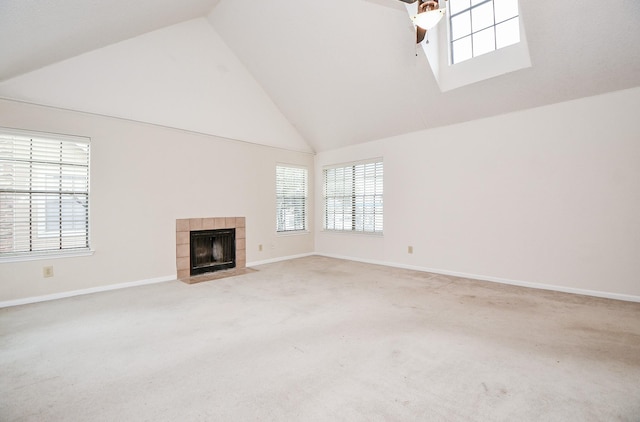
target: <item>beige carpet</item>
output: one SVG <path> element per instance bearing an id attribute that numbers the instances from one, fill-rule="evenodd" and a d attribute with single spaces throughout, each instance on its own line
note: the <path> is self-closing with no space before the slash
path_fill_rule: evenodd
<path id="1" fill-rule="evenodd" d="M 0 310 L 0 421 L 615 421 L 640 421 L 640 304 L 528 289 L 319 257 L 311 257 L 257 267 L 259 271 L 231 278 L 189 285 L 177 281 Z"/>

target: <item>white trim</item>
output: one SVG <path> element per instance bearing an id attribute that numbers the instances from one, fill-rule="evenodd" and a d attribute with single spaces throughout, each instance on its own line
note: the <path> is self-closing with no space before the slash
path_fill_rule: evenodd
<path id="1" fill-rule="evenodd" d="M 538 289 L 556 291 L 631 302 L 640 302 L 640 296 L 622 294 L 552 285 L 500 278 L 453 271 L 379 261 L 326 253 L 306 253 L 293 255 L 247 263 L 247 267 L 257 266 L 316 255 L 320 256 L 399 268 L 417 271 L 448 275 L 478 280 Z M 59 299 L 126 288 L 178 280 L 175 274 L 156 278 L 91 288 L 40 296 L 31 297 L 0 302 L 0 308 L 10 307 Z"/>
<path id="2" fill-rule="evenodd" d="M 640 302 L 640 296 L 631 295 L 600 291 L 568 287 L 510 279 L 445 270 L 388 262 L 372 260 L 332 254 L 317 253 L 316 255 L 332 258 L 348 260 L 359 262 L 405 269 L 453 276 L 483 281 L 493 282 L 530 288 L 562 292 L 624 301 L 633 302 Z"/>
<path id="3" fill-rule="evenodd" d="M 257 266 L 262 265 L 279 262 L 288 260 L 300 258 L 316 255 L 315 253 L 311 252 L 307 253 L 287 256 L 258 261 L 251 262 L 246 264 L 247 267 Z"/>
<path id="4" fill-rule="evenodd" d="M 108 285 L 85 289 L 64 292 L 47 295 L 31 297 L 0 302 L 0 308 L 16 306 L 66 298 L 82 295 L 103 292 L 120 289 L 170 281 L 174 281 L 177 279 L 176 275 L 171 275 L 156 278 L 123 283 Z"/>
<path id="5" fill-rule="evenodd" d="M 307 165 L 303 164 L 299 164 L 289 163 L 277 161 L 276 163 L 276 167 L 280 166 L 281 167 L 288 167 L 300 169 L 305 169 L 309 174 L 309 170 Z"/>
<path id="6" fill-rule="evenodd" d="M 276 236 L 283 237 L 292 236 L 296 236 L 307 235 L 311 234 L 311 231 L 307 229 L 303 230 L 297 230 L 278 232 L 276 230 Z"/>
<path id="7" fill-rule="evenodd" d="M 384 156 L 380 156 L 366 159 L 340 163 L 324 165 L 322 168 L 323 171 L 326 170 L 342 168 L 347 167 L 351 167 L 361 165 L 379 163 L 384 163 Z"/>
<path id="8" fill-rule="evenodd" d="M 37 137 L 50 139 L 58 141 L 68 141 L 84 143 L 90 146 L 91 142 L 91 138 L 86 136 L 73 135 L 32 130 L 27 130 L 18 128 L 8 127 L 0 127 L 0 131 L 14 135 L 19 136 L 30 138 Z"/>
<path id="9" fill-rule="evenodd" d="M 20 262 L 42 260 L 79 257 L 88 256 L 93 255 L 95 251 L 92 249 L 69 249 L 67 250 L 46 251 L 27 253 L 22 254 L 18 253 L 14 255 L 0 256 L 0 263 Z"/>
<path id="10" fill-rule="evenodd" d="M 369 232 L 353 230 L 331 230 L 322 228 L 321 231 L 322 234 L 329 234 L 333 235 L 334 234 L 342 236 L 343 235 L 350 235 L 352 234 L 360 236 L 362 235 L 366 236 L 370 236 L 382 238 L 384 237 L 384 231 L 380 232 Z"/>

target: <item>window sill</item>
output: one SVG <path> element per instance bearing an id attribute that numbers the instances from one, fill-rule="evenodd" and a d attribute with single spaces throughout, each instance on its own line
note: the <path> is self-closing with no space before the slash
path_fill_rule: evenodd
<path id="1" fill-rule="evenodd" d="M 323 228 L 322 233 L 330 234 L 347 235 L 360 235 L 378 237 L 383 237 L 384 233 L 382 232 L 369 232 L 345 230 L 332 230 L 324 229 Z"/>
<path id="2" fill-rule="evenodd" d="M 48 252 L 38 252 L 26 254 L 20 254 L 0 256 L 0 263 L 20 262 L 53 259 L 77 257 L 90 256 L 94 254 L 94 250 L 90 249 L 83 249 L 81 250 L 58 251 Z"/>
<path id="3" fill-rule="evenodd" d="M 286 237 L 288 236 L 292 236 L 309 235 L 311 231 L 307 230 L 300 230 L 298 231 L 294 231 L 276 232 L 277 237 L 278 236 Z"/>

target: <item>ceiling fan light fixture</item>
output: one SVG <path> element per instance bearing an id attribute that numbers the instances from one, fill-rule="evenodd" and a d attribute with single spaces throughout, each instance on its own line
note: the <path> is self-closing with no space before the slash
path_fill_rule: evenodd
<path id="1" fill-rule="evenodd" d="M 423 29 L 427 30 L 431 29 L 437 25 L 446 13 L 446 8 L 440 8 L 438 9 L 430 10 L 425 12 L 414 15 L 411 18 L 414 24 L 419 27 Z"/>

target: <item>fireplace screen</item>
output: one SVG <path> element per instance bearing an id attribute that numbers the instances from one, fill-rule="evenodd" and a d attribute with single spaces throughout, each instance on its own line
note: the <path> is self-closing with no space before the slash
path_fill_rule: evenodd
<path id="1" fill-rule="evenodd" d="M 191 276 L 235 267 L 235 229 L 222 229 L 218 230 L 190 231 L 191 261 L 191 268 L 190 272 Z"/>

